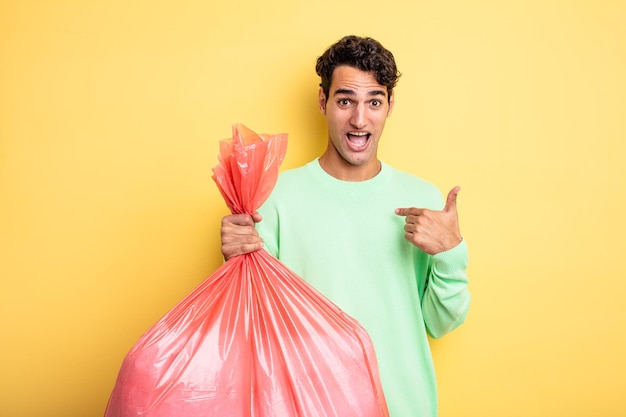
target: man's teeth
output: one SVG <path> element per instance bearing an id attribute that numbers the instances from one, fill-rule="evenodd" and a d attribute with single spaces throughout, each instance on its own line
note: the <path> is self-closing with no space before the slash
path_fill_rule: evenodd
<path id="1" fill-rule="evenodd" d="M 358 140 L 360 141 L 369 137 L 369 134 L 364 132 L 354 132 L 352 133 L 348 133 L 348 138 L 352 140 Z"/>
<path id="2" fill-rule="evenodd" d="M 347 134 L 348 140 L 352 143 L 356 145 L 363 146 L 367 141 L 369 137 L 369 134 L 365 132 L 352 132 Z"/>

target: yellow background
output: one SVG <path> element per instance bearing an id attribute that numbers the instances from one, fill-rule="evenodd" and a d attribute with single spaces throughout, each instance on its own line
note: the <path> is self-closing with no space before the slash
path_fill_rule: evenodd
<path id="1" fill-rule="evenodd" d="M 441 416 L 626 416 L 626 325 L 624 256 L 626 196 L 626 5 L 624 1 L 371 1 L 159 1 L 1 0 L 0 15 L 0 415 L 4 417 L 100 417 L 124 355 L 144 331 L 221 264 L 218 223 L 227 210 L 211 178 L 220 140 L 230 136 L 231 123 L 241 122 L 258 132 L 288 132 L 291 139 L 283 168 L 297 166 L 317 156 L 325 146 L 325 122 L 316 109 L 317 82 L 313 63 L 324 48 L 345 34 L 372 35 L 393 51 L 403 74 L 396 92 L 396 107 L 380 146 L 383 160 L 434 182 L 445 193 L 456 184 L 463 186 L 459 198 L 462 230 L 470 246 L 473 303 L 466 325 L 432 345 L 439 379 Z"/>

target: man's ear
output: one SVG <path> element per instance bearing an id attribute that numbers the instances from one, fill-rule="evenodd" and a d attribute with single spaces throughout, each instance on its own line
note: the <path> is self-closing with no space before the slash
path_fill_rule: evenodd
<path id="1" fill-rule="evenodd" d="M 389 101 L 389 107 L 387 116 L 388 118 L 391 114 L 395 104 L 395 93 L 396 92 L 392 91 Z"/>
<path id="2" fill-rule="evenodd" d="M 318 106 L 322 114 L 325 115 L 326 113 L 326 97 L 324 91 L 322 87 L 319 88 L 318 97 Z"/>

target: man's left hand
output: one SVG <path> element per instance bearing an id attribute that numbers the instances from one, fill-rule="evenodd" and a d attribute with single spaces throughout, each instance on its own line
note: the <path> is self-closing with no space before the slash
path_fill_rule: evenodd
<path id="1" fill-rule="evenodd" d="M 438 211 L 421 208 L 399 208 L 395 210 L 396 215 L 405 216 L 405 238 L 414 245 L 423 251 L 432 255 L 449 250 L 458 245 L 462 240 L 458 222 L 457 204 L 456 203 L 460 187 L 455 186 L 448 194 L 445 206 L 442 211 Z"/>

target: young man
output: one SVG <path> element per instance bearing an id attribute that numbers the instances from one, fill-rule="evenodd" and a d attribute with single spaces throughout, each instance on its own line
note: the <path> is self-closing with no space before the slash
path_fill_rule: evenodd
<path id="1" fill-rule="evenodd" d="M 228 215 L 222 221 L 222 251 L 225 258 L 265 248 L 363 325 L 369 333 L 375 348 L 383 387 L 391 417 L 437 416 L 437 398 L 435 374 L 427 336 L 440 337 L 460 325 L 467 314 L 470 298 L 466 273 L 467 249 L 459 229 L 456 205 L 458 186 L 451 190 L 444 202 L 440 193 L 434 186 L 410 174 L 396 170 L 378 159 L 377 150 L 386 120 L 394 106 L 394 87 L 399 76 L 393 55 L 374 39 L 348 36 L 333 45 L 318 59 L 316 69 L 321 78 L 318 104 L 328 123 L 328 146 L 322 156 L 300 168 L 282 172 L 271 197 L 255 215 Z"/>

